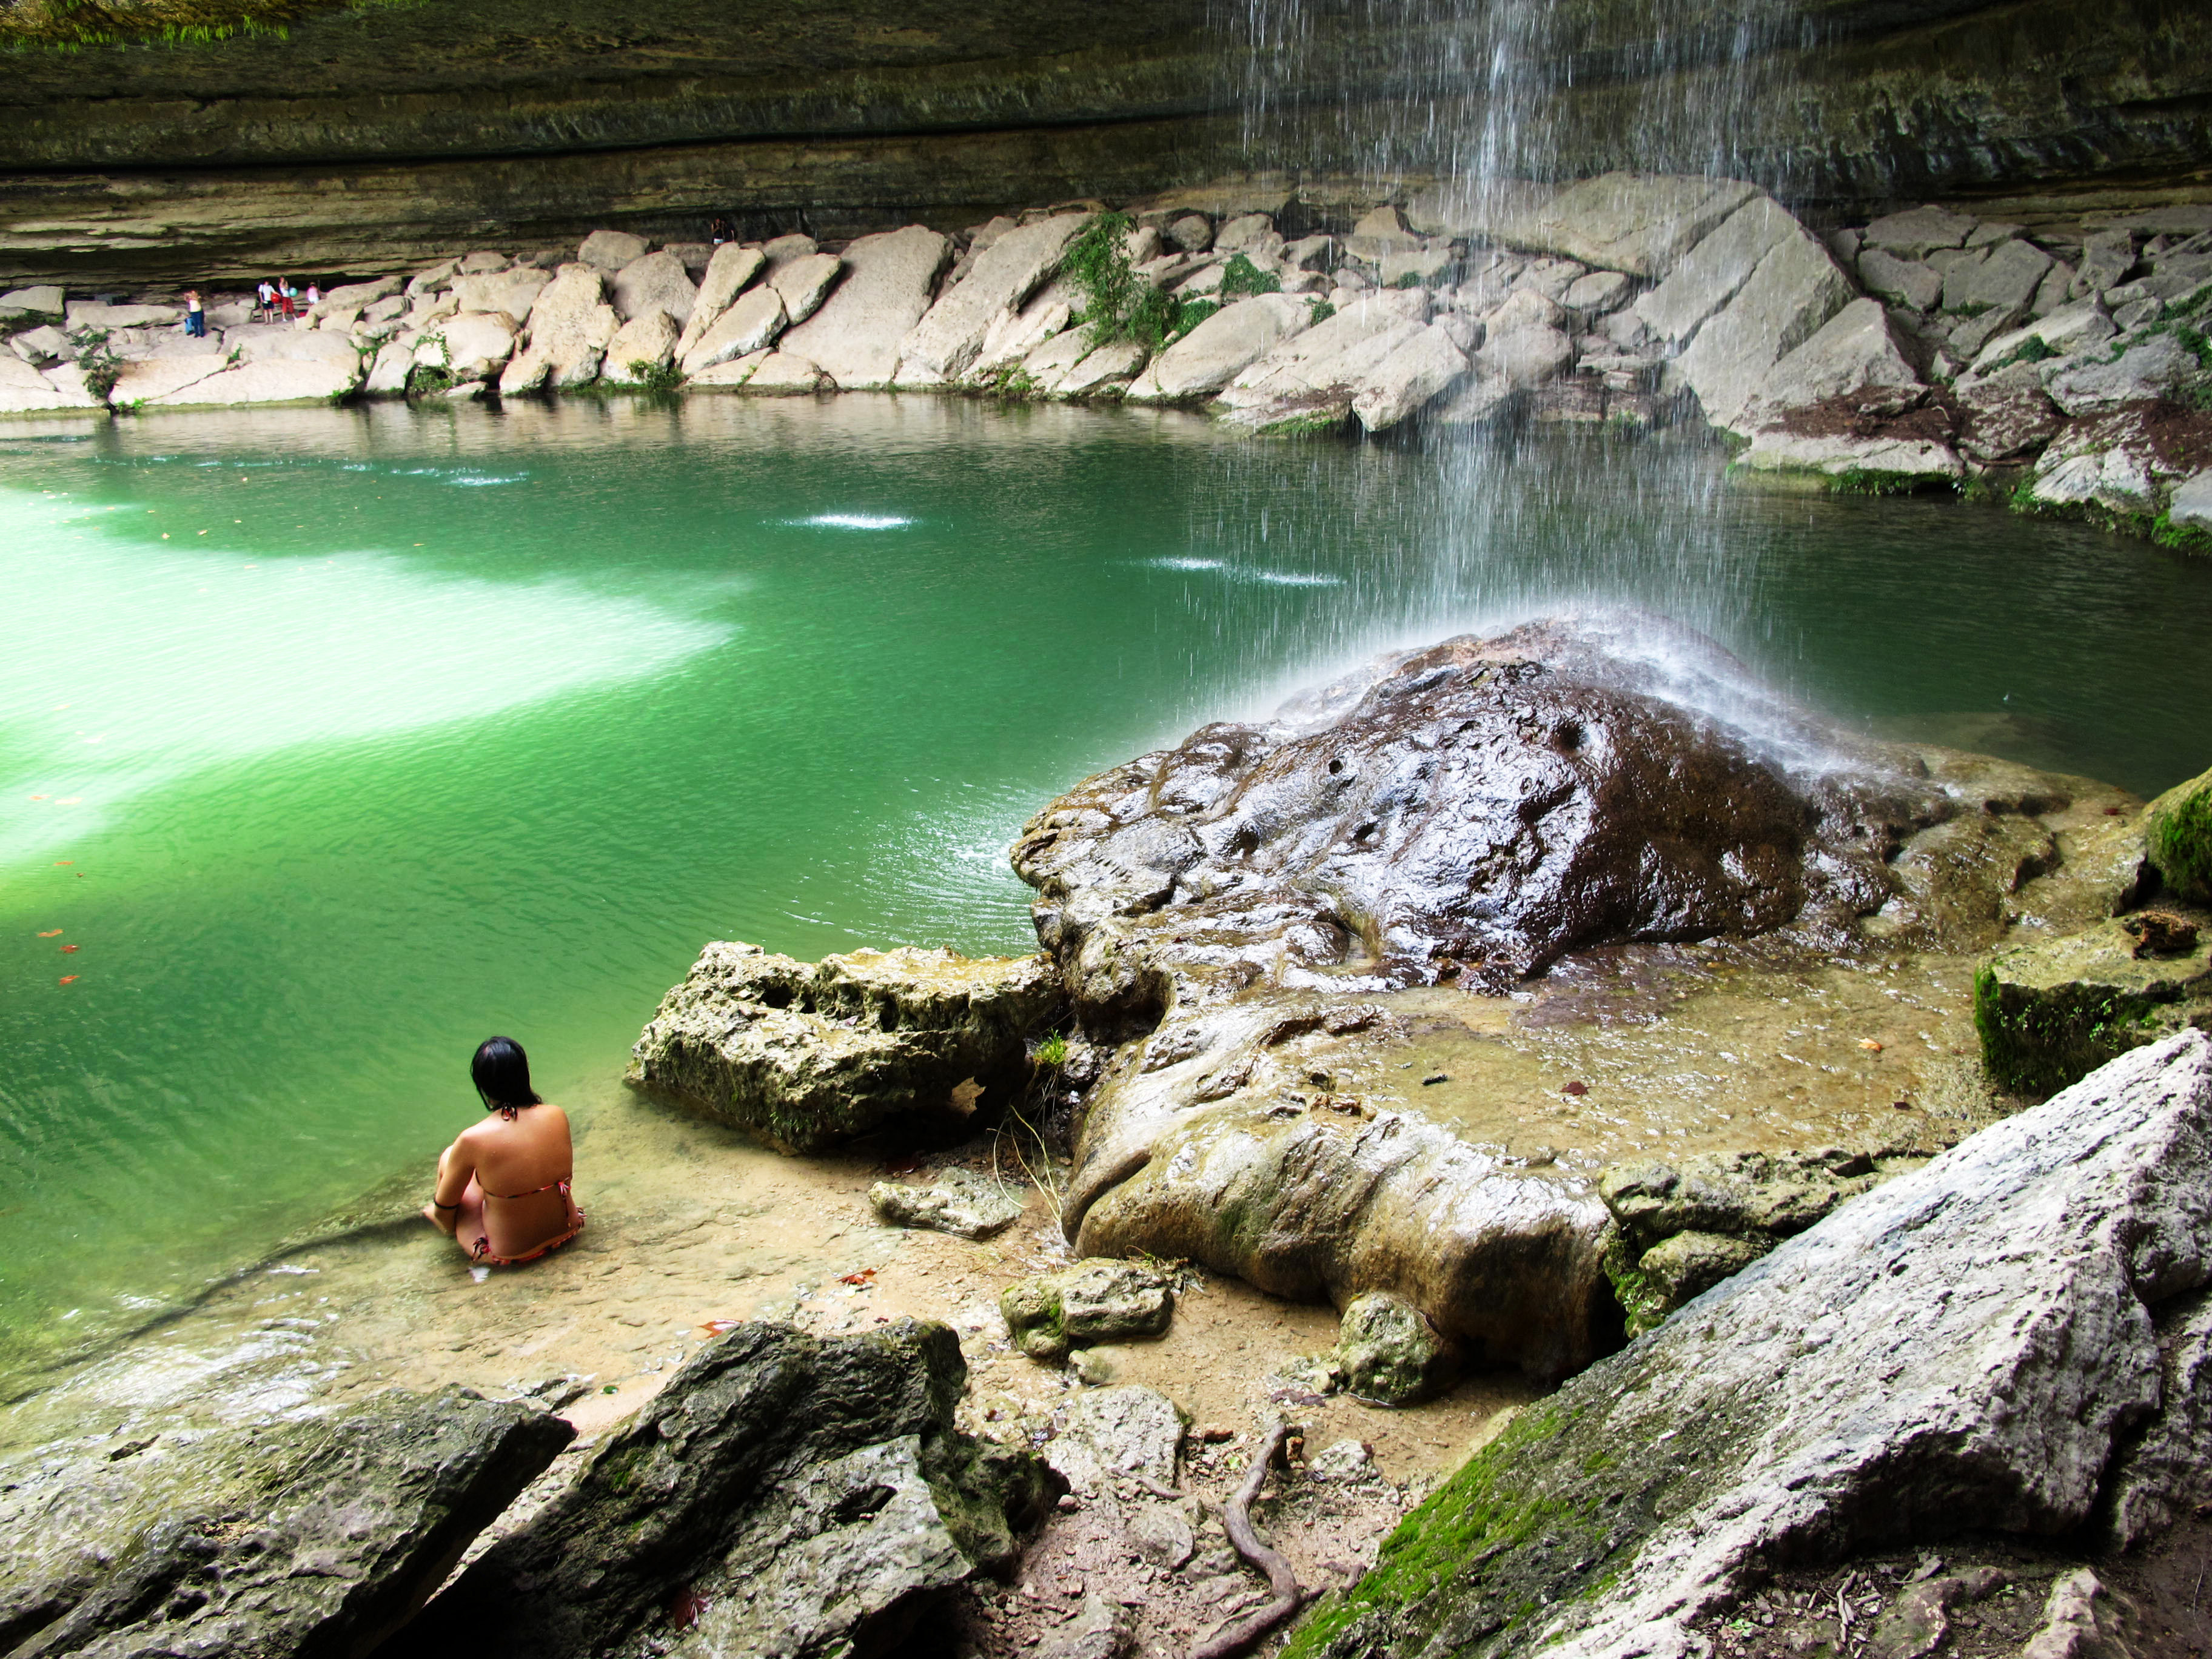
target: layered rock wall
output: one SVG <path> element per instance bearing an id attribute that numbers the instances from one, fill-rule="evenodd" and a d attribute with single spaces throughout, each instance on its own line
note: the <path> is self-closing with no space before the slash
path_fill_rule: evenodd
<path id="1" fill-rule="evenodd" d="M 58 51 L 42 44 L 13 58 L 0 138 L 0 276 L 71 276 L 97 283 L 216 277 L 274 265 L 345 270 L 490 240 L 562 240 L 611 219 L 658 234 L 695 234 L 714 215 L 842 236 L 919 218 L 946 230 L 989 208 L 1059 197 L 1125 196 L 1240 169 L 1284 167 L 1307 177 L 1451 173 L 1482 149 L 1510 170 L 1571 178 L 1621 167 L 1729 170 L 1798 199 L 1850 200 L 2111 181 L 2130 195 L 2203 185 L 2212 21 L 2178 0 L 2115 8 L 2057 0 L 2010 6 L 1955 0 L 1904 16 L 1874 0 L 1802 0 L 1753 9 L 1612 0 L 1457 11 L 1378 23 L 1333 4 L 1254 13 L 1260 35 L 1208 33 L 1209 9 L 1191 0 L 1045 14 L 1001 4 L 883 6 L 854 0 L 793 20 L 696 4 L 585 6 L 578 0 L 498 0 L 462 8 L 333 7 L 294 21 L 288 33 Z M 42 39 L 27 5 L 0 8 L 0 34 Z"/>

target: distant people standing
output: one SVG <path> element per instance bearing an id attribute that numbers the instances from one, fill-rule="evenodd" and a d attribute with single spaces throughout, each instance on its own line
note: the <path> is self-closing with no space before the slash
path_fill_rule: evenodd
<path id="1" fill-rule="evenodd" d="M 206 337 L 205 315 L 202 297 L 197 290 L 187 290 L 185 295 L 185 331 L 187 337 Z"/>
<path id="2" fill-rule="evenodd" d="M 263 279 L 258 284 L 257 289 L 258 319 L 264 322 L 269 321 L 274 312 L 276 295 L 275 288 L 268 279 Z"/>
<path id="3" fill-rule="evenodd" d="M 287 320 L 295 319 L 297 314 L 296 303 L 298 290 L 288 276 L 277 279 L 277 289 L 282 317 Z"/>
<path id="4" fill-rule="evenodd" d="M 710 241 L 717 246 L 734 240 L 733 228 L 726 218 L 718 216 L 712 221 L 710 226 Z"/>
<path id="5" fill-rule="evenodd" d="M 311 308 L 320 303 L 321 296 L 319 285 L 311 280 L 305 295 L 305 301 L 307 307 Z"/>

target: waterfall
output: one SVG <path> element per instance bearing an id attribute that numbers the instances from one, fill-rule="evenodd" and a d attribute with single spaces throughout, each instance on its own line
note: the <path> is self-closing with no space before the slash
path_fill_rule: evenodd
<path id="1" fill-rule="evenodd" d="M 1776 0 L 1217 0 L 1212 26 L 1236 46 L 1224 55 L 1224 95 L 1241 112 L 1243 148 L 1255 173 L 1293 176 L 1304 202 L 1323 198 L 1340 222 L 1374 202 L 1441 202 L 1458 224 L 1494 226 L 1534 189 L 1613 169 L 1748 177 L 1786 194 L 1793 158 L 1747 137 L 1785 88 L 1790 64 L 1817 41 L 1809 24 Z M 1342 473 L 1303 472 L 1274 446 L 1224 451 L 1224 483 L 1257 468 L 1272 476 L 1279 510 L 1194 524 L 1194 538 L 1254 566 L 1358 565 L 1368 577 L 1343 589 L 1328 620 L 1304 641 L 1316 678 L 1367 653 L 1567 608 L 1644 608 L 1706 633 L 1786 681 L 1795 641 L 1774 638 L 1759 598 L 1759 536 L 1746 503 L 1724 483 L 1725 454 L 1701 431 L 1662 428 L 1641 435 L 1534 426 L 1497 434 L 1431 427 L 1418 439 L 1432 462 L 1414 509 L 1350 514 L 1353 520 L 1425 524 L 1425 538 L 1388 537 L 1359 550 L 1300 548 L 1302 529 L 1345 520 L 1300 507 L 1300 491 L 1343 489 Z M 1224 638 L 1276 644 L 1265 595 L 1224 593 Z M 1239 685 L 1240 713 L 1255 714 L 1287 685 Z M 1470 240 L 1469 270 L 1493 253 L 1479 233 Z M 1220 499 L 1246 500 L 1248 477 Z"/>

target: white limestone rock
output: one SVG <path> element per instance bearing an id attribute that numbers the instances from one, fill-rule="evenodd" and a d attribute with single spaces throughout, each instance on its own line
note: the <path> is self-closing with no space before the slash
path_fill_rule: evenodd
<path id="1" fill-rule="evenodd" d="M 504 252 L 489 250 L 477 250 L 467 253 L 453 264 L 453 270 L 459 275 L 468 275 L 502 271 L 515 264 L 515 261 Z"/>
<path id="2" fill-rule="evenodd" d="M 1595 270 L 1575 279 L 1563 290 L 1559 301 L 1565 307 L 1586 318 L 1599 317 L 1616 311 L 1630 298 L 1633 286 L 1628 277 L 1617 271 Z"/>
<path id="3" fill-rule="evenodd" d="M 1407 213 L 1415 228 L 1436 235 L 1481 235 L 1491 241 L 1562 254 L 1594 267 L 1647 278 L 1663 277 L 1679 259 L 1759 194 L 1755 186 L 1739 181 L 1686 175 L 1644 174 L 1615 172 L 1561 187 L 1512 181 L 1476 191 L 1452 185 L 1415 193 Z"/>
<path id="4" fill-rule="evenodd" d="M 458 259 L 447 259 L 419 270 L 407 282 L 403 292 L 410 301 L 435 293 L 438 289 L 447 287 L 459 271 L 461 262 Z"/>
<path id="5" fill-rule="evenodd" d="M 2118 330 L 2099 301 L 2093 297 L 2059 307 L 2029 325 L 1992 337 L 1972 361 L 1972 374 L 1984 374 L 2016 354 L 2032 340 L 2038 340 L 2060 356 L 2079 353 L 2110 339 Z"/>
<path id="6" fill-rule="evenodd" d="M 402 276 L 393 275 L 362 283 L 340 285 L 325 291 L 318 306 L 310 309 L 314 313 L 326 313 L 349 310 L 358 312 L 376 302 L 403 293 L 407 279 Z"/>
<path id="7" fill-rule="evenodd" d="M 1770 248 L 1727 307 L 1702 324 L 1689 347 L 1667 367 L 1662 385 L 1669 391 L 1686 386 L 1696 393 L 1708 421 L 1723 428 L 1740 428 L 1744 410 L 1774 365 L 1856 296 L 1850 283 L 1822 244 L 1792 221 L 1790 231 Z"/>
<path id="8" fill-rule="evenodd" d="M 879 389 L 891 385 L 896 374 L 902 342 L 929 308 L 936 283 L 950 259 L 951 240 L 937 232 L 918 225 L 858 239 L 848 246 L 842 258 L 844 274 L 816 312 L 783 337 L 783 349 L 815 362 L 841 389 Z"/>
<path id="9" fill-rule="evenodd" d="M 1698 1652 L 1689 1626 L 1738 1595 L 1779 1557 L 1827 1559 L 1982 1530 L 2060 1535 L 2091 1520 L 2114 1459 L 2165 1407 L 2158 1316 L 2212 1279 L 2212 1037 L 2191 1030 L 2121 1057 L 2047 1102 L 1988 1127 L 1941 1157 L 1857 1198 L 1680 1310 L 1656 1331 L 1570 1382 L 1547 1403 L 1562 1428 L 1556 1443 L 1525 1448 L 1502 1503 L 1538 1488 L 1562 1511 L 1656 1516 L 1622 1527 L 1603 1595 L 1576 1595 L 1572 1551 L 1545 1572 L 1559 1601 L 1524 1646 L 1556 1659 Z M 1538 1592 L 1528 1576 L 1536 1539 L 1504 1551 L 1492 1572 Z M 1443 1618 L 1496 1583 L 1472 1572 L 1429 1617 Z M 1567 1471 L 1600 1446 L 1613 1455 L 1581 1475 Z"/>
<path id="10" fill-rule="evenodd" d="M 771 273 L 793 262 L 811 257 L 818 252 L 818 245 L 814 239 L 803 234 L 793 233 L 771 239 L 763 244 L 761 249 Z"/>
<path id="11" fill-rule="evenodd" d="M 1922 262 L 1903 258 L 1885 249 L 1870 246 L 1859 253 L 1856 264 L 1861 282 L 1870 295 L 1923 313 L 1934 310 L 1943 295 L 1944 275 Z"/>
<path id="12" fill-rule="evenodd" d="M 526 347 L 509 362 L 499 378 L 498 389 L 504 395 L 587 385 L 598 377 L 606 346 L 611 343 L 621 325 L 615 312 L 605 301 L 605 275 L 599 267 L 584 262 L 562 264 L 537 296 L 529 314 Z"/>
<path id="13" fill-rule="evenodd" d="M 772 267 L 769 283 L 783 299 L 788 325 L 797 325 L 812 316 L 832 290 L 843 268 L 843 261 L 836 254 L 816 252 Z"/>
<path id="14" fill-rule="evenodd" d="M 2131 345 L 2114 361 L 2081 361 L 2063 366 L 2047 379 L 2046 386 L 2051 399 L 2068 415 L 2080 416 L 2102 412 L 2128 404 L 2162 398 L 2198 376 L 2201 368 L 2193 354 L 2174 335 L 2160 334 L 2144 338 Z"/>
<path id="15" fill-rule="evenodd" d="M 1381 304 L 1358 301 L 1289 339 L 1235 377 L 1223 391 L 1220 400 L 1234 423 L 1261 430 L 1338 425 L 1351 416 L 1352 401 L 1369 375 L 1425 326 Z"/>
<path id="16" fill-rule="evenodd" d="M 1523 320 L 1502 328 L 1493 325 L 1474 358 L 1482 379 L 1500 382 L 1509 389 L 1525 390 L 1556 378 L 1572 368 L 1577 355 L 1571 338 L 1560 329 L 1541 322 Z"/>
<path id="17" fill-rule="evenodd" d="M 1932 204 L 1874 220 L 1863 231 L 1863 243 L 1908 259 L 1921 260 L 1937 249 L 1961 248 L 1978 222 L 1972 218 L 1954 214 Z"/>
<path id="18" fill-rule="evenodd" d="M 990 380 L 1020 363 L 1035 348 L 1066 330 L 1082 296 L 1072 285 L 1058 278 L 1041 289 L 1017 312 L 1005 313 L 991 327 L 963 379 Z"/>
<path id="19" fill-rule="evenodd" d="M 106 406 L 84 392 L 80 374 L 73 386 L 65 379 L 56 379 L 64 370 L 46 374 L 15 356 L 0 356 L 0 415 L 33 414 L 72 410 L 99 410 Z"/>
<path id="20" fill-rule="evenodd" d="M 1223 223 L 1214 235 L 1212 246 L 1216 250 L 1225 253 L 1249 250 L 1264 244 L 1275 229 L 1273 220 L 1267 214 L 1253 213 L 1233 217 Z M 1391 214 L 1395 216 L 1395 210 L 1380 210 Z"/>
<path id="21" fill-rule="evenodd" d="M 719 320 L 738 297 L 768 268 L 765 258 L 757 248 L 726 243 L 716 249 L 700 283 L 690 313 L 680 335 L 677 353 L 678 360 L 687 354 L 710 326 Z"/>
<path id="22" fill-rule="evenodd" d="M 1089 219 L 1089 215 L 1066 213 L 1004 232 L 975 258 L 964 276 L 947 289 L 910 332 L 902 347 L 900 383 L 929 384 L 961 374 L 974 362 L 994 322 L 1018 309 L 1055 273 L 1066 246 Z"/>
<path id="23" fill-rule="evenodd" d="M 836 389 L 819 366 L 811 360 L 787 349 L 778 349 L 767 354 L 744 384 L 744 389 L 750 393 L 789 395 Z"/>
<path id="24" fill-rule="evenodd" d="M 1161 353 L 1133 383 L 1127 396 L 1133 402 L 1182 402 L 1217 393 L 1248 366 L 1263 358 L 1282 341 L 1304 331 L 1312 311 L 1304 300 L 1282 295 L 1265 295 L 1237 301 L 1221 308 Z"/>
<path id="25" fill-rule="evenodd" d="M 1187 1424 L 1179 1407 L 1166 1396 L 1149 1388 L 1132 1385 L 1085 1392 L 1069 1402 L 1058 1432 L 1042 1452 L 1046 1461 L 1079 1494 L 1110 1493 L 1114 1480 L 1137 1476 L 1164 1486 L 1175 1483 L 1178 1455 Z"/>
<path id="26" fill-rule="evenodd" d="M 361 387 L 365 396 L 380 397 L 396 396 L 404 394 L 414 367 L 414 353 L 410 348 L 393 340 L 380 346 Z"/>
<path id="27" fill-rule="evenodd" d="M 669 315 L 679 331 L 690 319 L 698 292 L 681 259 L 665 250 L 641 256 L 620 268 L 608 285 L 609 298 L 619 319 L 625 324 L 640 319 L 655 308 Z"/>
<path id="28" fill-rule="evenodd" d="M 1206 252 L 1212 245 L 1214 234 L 1212 222 L 1201 214 L 1189 213 L 1173 219 L 1164 229 L 1164 239 L 1188 254 Z"/>
<path id="29" fill-rule="evenodd" d="M 746 385 L 772 353 L 763 349 L 708 368 L 687 381 L 689 389 L 736 390 Z"/>
<path id="30" fill-rule="evenodd" d="M 227 366 L 222 356 L 205 355 L 198 356 L 150 359 L 126 363 L 119 374 L 107 401 L 119 408 L 160 400 L 222 371 Z"/>
<path id="31" fill-rule="evenodd" d="M 2174 489 L 2167 510 L 2169 522 L 2177 526 L 2212 532 L 2212 467 L 2197 472 Z"/>
<path id="32" fill-rule="evenodd" d="M 1762 261 L 1779 246 L 1806 234 L 1794 217 L 1766 195 L 1756 195 L 1678 260 L 1664 280 L 1637 301 L 1633 311 L 1654 334 L 1673 347 L 1689 340 L 1705 320 L 1721 311 L 1750 280 Z"/>
<path id="33" fill-rule="evenodd" d="M 2157 433 L 2148 426 L 2141 406 L 2124 406 L 2103 415 L 2075 421 L 2062 430 L 2037 459 L 2028 490 L 2033 502 L 2044 507 L 2091 507 L 2117 514 L 2148 515 L 2157 512 L 2160 491 L 2185 476 L 2183 469 L 2171 459 Z"/>
<path id="34" fill-rule="evenodd" d="M 1352 412 L 1367 431 L 1388 430 L 1413 415 L 1455 386 L 1469 370 L 1469 360 L 1442 327 L 1426 326 L 1392 352 L 1365 377 L 1352 402 Z"/>
<path id="35" fill-rule="evenodd" d="M 1863 413 L 1898 414 L 1918 403 L 1927 390 L 1898 343 L 1883 305 L 1873 298 L 1853 300 L 1769 370 L 1744 413 L 1747 424 L 1764 424 L 1785 412 L 1837 398 L 1848 398 Z"/>
<path id="36" fill-rule="evenodd" d="M 496 374 L 513 356 L 519 329 L 513 318 L 506 313 L 464 313 L 445 321 L 432 337 L 442 341 L 445 362 L 441 366 L 458 382 L 481 380 Z M 423 355 L 428 342 L 416 352 L 416 363 L 427 366 Z"/>
<path id="37" fill-rule="evenodd" d="M 1964 377 L 1954 386 L 1954 396 L 1964 421 L 1957 445 L 1963 455 L 1984 465 L 2027 458 L 2040 450 L 2062 426 L 2063 418 L 2044 392 L 2036 364 L 2021 362 L 1986 374 Z"/>
<path id="38" fill-rule="evenodd" d="M 453 308 L 456 312 L 503 313 L 516 319 L 526 319 L 552 278 L 545 272 L 529 266 L 497 272 L 464 275 L 456 278 L 452 292 Z"/>
<path id="39" fill-rule="evenodd" d="M 235 354 L 242 362 L 293 362 L 347 365 L 357 362 L 360 352 L 350 340 L 323 332 L 252 328 L 234 331 L 225 336 L 222 343 L 226 355 Z"/>
<path id="40" fill-rule="evenodd" d="M 784 328 L 786 319 L 782 298 L 773 288 L 763 284 L 746 290 L 688 349 L 684 350 L 678 361 L 680 368 L 687 378 L 696 377 L 702 370 L 762 350 L 774 342 Z"/>
<path id="41" fill-rule="evenodd" d="M 579 247 L 576 262 L 596 268 L 611 276 L 646 254 L 649 246 L 646 239 L 631 234 L 601 228 L 588 234 Z"/>
<path id="42" fill-rule="evenodd" d="M 1060 393 L 1066 380 L 1091 352 L 1084 330 L 1068 330 L 1057 333 L 1036 347 L 1022 362 L 1021 367 L 1037 392 L 1049 396 Z"/>
<path id="43" fill-rule="evenodd" d="M 1059 396 L 1073 398 L 1090 398 L 1127 386 L 1145 367 L 1148 355 L 1143 344 L 1129 339 L 1109 343 L 1081 354 L 1079 360 L 1057 376 L 1049 391 Z M 1079 334 L 1062 337 L 1080 343 Z"/>
<path id="44" fill-rule="evenodd" d="M 49 324 L 30 329 L 12 336 L 7 343 L 20 359 L 40 368 L 71 357 L 73 349 L 65 335 L 58 326 Z"/>
<path id="45" fill-rule="evenodd" d="M 655 304 L 621 327 L 606 349 L 602 379 L 611 385 L 635 385 L 671 363 L 680 333 L 675 319 L 662 307 Z"/>
<path id="46" fill-rule="evenodd" d="M 349 353 L 347 360 L 269 357 L 241 363 L 193 380 L 172 392 L 143 399 L 149 407 L 192 407 L 329 402 L 350 393 L 360 385 L 363 372 L 357 356 Z"/>
<path id="47" fill-rule="evenodd" d="M 31 285 L 0 294 L 0 320 L 15 324 L 26 321 L 59 322 L 65 315 L 65 295 L 59 285 Z"/>
<path id="48" fill-rule="evenodd" d="M 1963 462 L 1949 446 L 1930 441 L 1838 434 L 1808 435 L 1792 433 L 1784 428 L 1773 428 L 1758 432 L 1737 464 L 1749 472 L 1815 473 L 1832 477 L 1848 476 L 1886 481 L 1891 484 L 1948 482 L 1963 477 Z"/>
<path id="49" fill-rule="evenodd" d="M 65 302 L 64 327 L 72 334 L 82 329 L 110 330 L 173 325 L 181 321 L 184 313 L 179 307 L 157 305 L 109 304 L 89 301 Z"/>
<path id="50" fill-rule="evenodd" d="M 1942 307 L 1944 311 L 1975 318 L 1995 313 L 2011 319 L 2026 313 L 2052 262 L 2050 256 L 2026 241 L 2010 240 L 1996 244 L 1979 258 L 1954 264 L 1944 273 Z"/>

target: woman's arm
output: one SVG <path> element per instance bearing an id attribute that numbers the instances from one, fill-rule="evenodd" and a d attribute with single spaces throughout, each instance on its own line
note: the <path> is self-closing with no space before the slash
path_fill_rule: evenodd
<path id="1" fill-rule="evenodd" d="M 433 1198 L 433 1220 L 449 1235 L 455 1232 L 458 1224 L 460 1201 L 475 1171 L 472 1155 L 462 1136 L 441 1155 Z"/>

